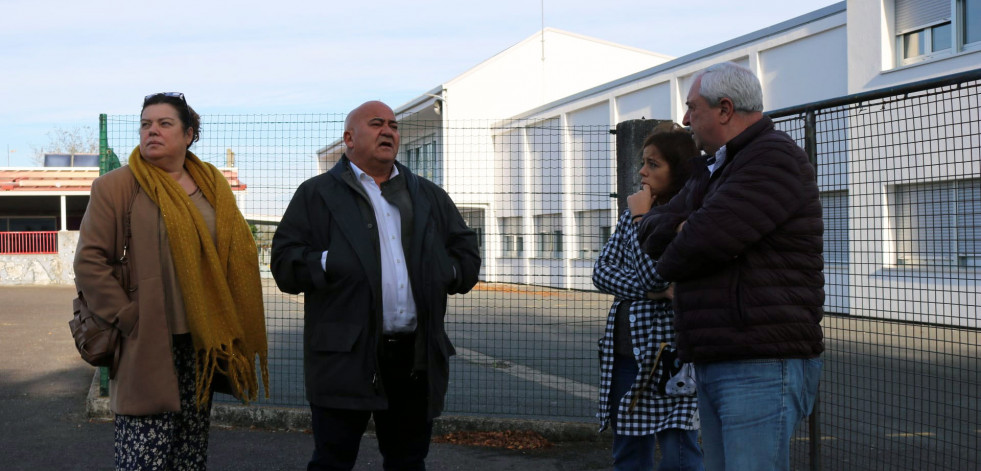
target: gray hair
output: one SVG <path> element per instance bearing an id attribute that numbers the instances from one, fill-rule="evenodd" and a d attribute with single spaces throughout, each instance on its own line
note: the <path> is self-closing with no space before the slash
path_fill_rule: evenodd
<path id="1" fill-rule="evenodd" d="M 735 111 L 750 112 L 758 112 L 763 110 L 762 88 L 759 80 L 749 69 L 730 62 L 726 62 L 713 65 L 707 68 L 697 76 L 701 79 L 699 93 L 712 107 L 717 107 L 722 98 L 729 98 L 733 103 Z"/>

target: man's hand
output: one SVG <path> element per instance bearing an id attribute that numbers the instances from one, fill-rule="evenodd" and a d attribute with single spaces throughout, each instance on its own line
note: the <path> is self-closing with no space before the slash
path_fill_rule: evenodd
<path id="1" fill-rule="evenodd" d="M 640 216 L 647 213 L 651 208 L 656 198 L 656 197 L 652 195 L 649 185 L 644 184 L 641 189 L 627 197 L 627 202 L 631 217 Z"/>
<path id="2" fill-rule="evenodd" d="M 662 299 L 673 300 L 673 293 L 674 283 L 671 283 L 664 291 L 658 292 L 647 292 L 645 295 L 647 299 L 654 300 L 658 300 Z"/>

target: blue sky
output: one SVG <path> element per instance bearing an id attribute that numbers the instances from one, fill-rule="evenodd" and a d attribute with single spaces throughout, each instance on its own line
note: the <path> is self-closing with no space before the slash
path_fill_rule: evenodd
<path id="1" fill-rule="evenodd" d="M 365 100 L 380 99 L 396 107 L 446 81 L 528 37 L 545 26 L 673 56 L 682 56 L 838 2 L 830 0 L 710 0 L 660 1 L 502 0 L 487 2 L 440 0 L 349 2 L 292 0 L 219 2 L 173 0 L 168 2 L 27 0 L 0 0 L 0 149 L 14 166 L 33 166 L 32 153 L 48 144 L 51 130 L 88 126 L 96 130 L 100 113 L 137 115 L 144 95 L 159 91 L 182 91 L 200 114 L 345 113 Z"/>

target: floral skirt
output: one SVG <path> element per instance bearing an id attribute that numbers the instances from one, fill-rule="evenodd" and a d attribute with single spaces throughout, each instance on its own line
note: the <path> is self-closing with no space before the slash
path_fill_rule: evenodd
<path id="1" fill-rule="evenodd" d="M 173 356 L 178 377 L 181 411 L 141 416 L 115 415 L 115 470 L 167 471 L 175 470 L 206 470 L 211 402 L 198 411 L 195 401 L 195 352 L 190 334 L 174 335 L 173 344 Z"/>

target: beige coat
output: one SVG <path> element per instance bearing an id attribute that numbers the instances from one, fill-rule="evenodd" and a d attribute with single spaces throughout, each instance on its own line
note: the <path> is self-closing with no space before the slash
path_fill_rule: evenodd
<path id="1" fill-rule="evenodd" d="M 149 196 L 140 189 L 130 169 L 125 166 L 100 177 L 93 182 L 90 200 L 80 227 L 79 240 L 74 262 L 76 288 L 82 292 L 92 312 L 119 327 L 123 336 L 121 358 L 115 378 L 110 381 L 110 407 L 116 414 L 133 415 L 146 415 L 180 410 L 178 383 L 171 349 L 172 337 L 169 330 L 165 308 L 166 303 L 162 279 L 161 252 L 170 248 L 161 246 L 161 220 L 159 210 Z M 124 228 L 125 208 L 133 204 L 131 216 L 132 235 L 128 255 L 132 293 L 128 296 L 114 276 L 109 261 L 117 259 L 122 252 L 125 239 Z"/>

